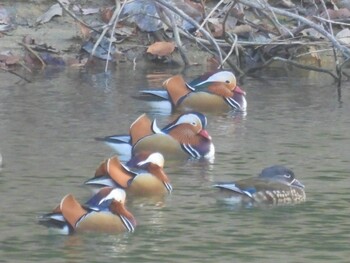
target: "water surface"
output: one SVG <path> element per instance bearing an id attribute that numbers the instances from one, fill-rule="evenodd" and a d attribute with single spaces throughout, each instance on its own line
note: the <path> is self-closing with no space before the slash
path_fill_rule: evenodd
<path id="1" fill-rule="evenodd" d="M 66 193 L 72 193 L 82 202 L 91 195 L 83 182 L 92 176 L 98 164 L 104 159 L 112 155 L 113 151 L 100 142 L 95 141 L 94 137 L 127 132 L 132 121 L 144 112 L 157 119 L 160 127 L 174 117 L 168 110 L 154 108 L 148 103 L 134 98 L 140 89 L 159 86 L 170 75 L 178 73 L 180 69 L 165 69 L 153 68 L 133 70 L 130 65 L 120 65 L 106 75 L 99 70 L 55 69 L 37 73 L 32 83 L 24 83 L 13 76 L 0 71 L 0 149 L 4 163 L 0 175 L 1 215 L 0 262 L 126 262 L 346 262 L 349 255 L 349 209 L 350 109 L 349 83 L 344 83 L 340 99 L 333 81 L 324 75 L 282 69 L 265 72 L 240 80 L 239 84 L 247 91 L 248 110 L 246 115 L 230 113 L 208 113 L 208 128 L 216 147 L 216 157 L 213 163 L 194 161 L 165 164 L 174 189 L 173 194 L 160 203 L 142 200 L 129 200 L 127 205 L 138 221 L 136 232 L 118 235 L 90 234 L 59 236 L 52 234 L 44 227 L 37 224 L 37 216 L 52 209 Z M 269 208 L 237 209 L 215 202 L 215 192 L 210 186 L 216 181 L 241 179 L 258 174 L 261 169 L 272 164 L 283 164 L 294 170 L 300 181 L 306 185 L 307 202 L 299 205 Z M 192 68 L 183 72 L 189 80 L 203 72 L 204 68 Z"/>

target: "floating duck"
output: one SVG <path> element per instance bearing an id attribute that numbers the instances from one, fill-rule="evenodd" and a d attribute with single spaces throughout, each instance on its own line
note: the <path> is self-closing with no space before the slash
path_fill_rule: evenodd
<path id="1" fill-rule="evenodd" d="M 151 95 L 158 99 L 170 101 L 173 109 L 184 111 L 188 110 L 207 111 L 220 111 L 225 110 L 246 111 L 247 105 L 245 94 L 246 94 L 240 87 L 236 85 L 236 79 L 234 74 L 229 71 L 220 71 L 213 73 L 208 73 L 188 83 L 187 84 L 181 75 L 175 75 L 164 81 L 163 86 L 165 90 L 154 89 L 152 90 L 142 90 L 141 94 Z"/>
<path id="2" fill-rule="evenodd" d="M 202 113 L 196 112 L 188 112 L 180 115 L 177 119 L 161 129 L 157 126 L 156 120 L 151 121 L 144 113 L 132 123 L 129 131 L 129 135 L 115 135 L 95 139 L 105 142 L 120 154 L 136 155 L 143 152 L 159 152 L 164 155 L 165 159 L 192 158 L 198 159 L 203 157 L 209 159 L 213 159 L 215 153 L 215 149 L 211 137 L 205 128 L 207 124 L 207 118 Z"/>
<path id="3" fill-rule="evenodd" d="M 167 176 L 163 170 L 164 162 L 164 158 L 162 154 L 158 153 L 152 153 L 145 159 L 143 161 L 139 161 L 135 166 L 145 169 L 136 173 L 132 171 L 126 166 L 122 164 L 117 156 L 114 156 L 102 162 L 95 172 L 95 177 L 85 182 L 85 184 L 99 187 L 103 186 L 120 187 L 124 188 L 127 193 L 136 196 L 145 196 L 164 195 L 172 191 L 172 187 Z"/>
<path id="4" fill-rule="evenodd" d="M 124 204 L 126 195 L 124 190 L 120 188 L 104 187 L 87 202 L 82 206 L 71 193 L 63 197 L 59 205 L 50 213 L 44 215 L 39 218 L 39 223 L 57 231 L 58 233 L 67 235 L 76 232 L 102 232 L 109 233 L 132 232 L 134 231 L 136 225 L 136 221 L 132 214 L 125 208 Z"/>
<path id="5" fill-rule="evenodd" d="M 248 205 L 267 204 L 282 204 L 299 203 L 305 201 L 306 196 L 304 189 L 304 185 L 299 182 L 295 177 L 294 172 L 284 166 L 276 165 L 262 170 L 258 177 L 254 177 L 232 182 L 214 184 L 214 187 L 220 189 L 220 195 L 223 201 L 227 203 Z"/>

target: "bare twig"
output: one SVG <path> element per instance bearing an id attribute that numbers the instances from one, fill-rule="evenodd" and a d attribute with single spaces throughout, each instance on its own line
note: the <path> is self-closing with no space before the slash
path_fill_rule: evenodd
<path id="1" fill-rule="evenodd" d="M 106 62 L 105 68 L 105 72 L 107 72 L 109 59 L 108 59 L 110 56 L 112 45 L 112 37 L 114 36 L 116 25 L 118 21 L 122 10 L 127 2 L 128 1 L 124 1 L 122 6 L 120 6 L 120 1 L 118 0 L 116 0 L 116 9 L 114 13 L 118 10 L 116 17 L 115 16 L 114 21 L 112 20 L 110 21 L 113 21 L 112 31 L 110 35 L 109 44 L 109 45 Z"/>
<path id="2" fill-rule="evenodd" d="M 104 28 L 98 39 L 94 45 L 93 49 L 92 49 L 90 57 L 92 57 L 94 54 L 97 48 L 102 40 L 105 36 L 107 32 L 114 23 L 114 22 L 118 15 L 120 10 L 118 8 L 117 10 L 117 5 L 112 16 L 109 22 Z M 107 61 L 109 57 L 107 55 Z M 110 37 L 112 38 L 113 36 L 111 35 Z"/>
<path id="3" fill-rule="evenodd" d="M 226 28 L 226 22 L 228 18 L 229 14 L 234 6 L 235 6 L 237 1 L 235 0 L 231 3 L 230 4 L 230 5 L 227 11 L 223 20 L 222 27 L 222 37 L 225 38 Z"/>
<path id="4" fill-rule="evenodd" d="M 260 11 L 273 25 L 275 29 L 279 34 L 280 35 L 287 35 L 289 36 L 294 34 L 289 32 L 291 31 L 282 31 L 281 28 L 275 19 L 268 14 L 268 12 L 263 11 L 265 10 L 260 10 Z M 256 24 L 251 21 L 249 21 L 250 25 L 253 26 L 258 29 L 269 33 L 273 33 L 275 35 L 279 35 L 274 32 L 270 32 L 273 30 L 269 30 L 258 24 Z"/>
<path id="5" fill-rule="evenodd" d="M 155 0 L 155 2 L 156 2 L 162 6 L 163 6 L 169 9 L 178 15 L 182 18 L 188 21 L 199 30 L 199 32 L 203 34 L 208 40 L 215 49 L 217 52 L 217 54 L 221 65 L 222 59 L 222 54 L 220 48 L 215 40 L 207 31 L 202 28 L 200 28 L 200 25 L 193 19 L 175 6 L 163 0 Z"/>
<path id="6" fill-rule="evenodd" d="M 338 75 L 338 83 L 339 87 L 341 83 L 342 74 L 341 70 L 339 68 L 339 62 L 334 45 L 333 47 L 333 55 L 335 63 L 337 75 Z M 327 16 L 328 20 L 330 20 L 330 16 L 328 10 L 324 1 L 324 0 L 321 1 L 322 5 L 322 6 Z M 332 23 L 328 23 L 329 25 L 330 34 L 333 36 L 334 36 L 333 30 L 333 26 Z"/>
<path id="7" fill-rule="evenodd" d="M 326 49 L 321 49 L 313 51 L 307 52 L 302 53 L 295 56 L 295 58 L 303 57 L 303 56 L 315 54 L 319 53 L 328 52 L 332 50 L 333 49 L 330 48 Z"/>
<path id="8" fill-rule="evenodd" d="M 327 22 L 333 24 L 346 26 L 350 26 L 350 23 L 341 22 L 337 21 L 329 20 L 331 19 L 326 19 L 322 17 L 318 16 L 313 16 L 313 18 L 314 18 L 321 21 Z"/>
<path id="9" fill-rule="evenodd" d="M 166 9 L 164 11 L 169 19 L 170 19 L 172 26 L 174 37 L 176 43 L 182 59 L 184 63 L 186 66 L 190 65 L 190 62 L 183 48 L 179 32 L 176 22 L 173 15 Z"/>
<path id="10" fill-rule="evenodd" d="M 86 27 L 94 31 L 99 33 L 99 31 L 89 25 L 82 20 L 80 19 L 65 6 L 61 1 L 62 0 L 57 0 L 58 4 L 66 11 L 68 15 L 72 17 L 72 18 L 80 23 Z"/>
<path id="11" fill-rule="evenodd" d="M 326 73 L 330 75 L 336 80 L 338 81 L 338 76 L 334 74 L 330 71 L 323 68 L 316 67 L 310 66 L 303 64 L 287 59 L 279 57 L 273 57 L 267 61 L 261 66 L 252 68 L 247 71 L 246 73 L 248 73 L 253 72 L 268 66 L 269 65 L 273 62 L 275 61 L 279 61 L 290 64 L 299 68 L 319 72 Z"/>
<path id="12" fill-rule="evenodd" d="M 236 47 L 237 40 L 238 38 L 236 34 L 233 34 L 233 37 L 231 34 L 227 33 L 227 34 L 232 40 L 232 45 L 230 50 L 227 54 L 223 61 L 222 60 L 222 64 L 219 65 L 219 68 L 222 68 L 225 63 L 231 55 L 235 49 Z M 231 63 L 230 64 L 230 65 L 235 71 L 241 73 L 239 74 L 243 74 L 243 72 L 238 66 Z"/>
<path id="13" fill-rule="evenodd" d="M 38 53 L 36 52 L 28 45 L 24 43 L 19 43 L 19 45 L 23 46 L 23 47 L 37 58 L 40 62 L 42 66 L 42 69 L 45 68 L 46 64 L 39 55 L 40 54 L 36 54 Z"/>
<path id="14" fill-rule="evenodd" d="M 325 0 L 321 0 L 321 3 L 324 10 L 327 16 L 328 20 L 330 20 L 330 16 L 328 10 L 324 1 Z M 329 26 L 330 34 L 333 36 L 334 35 L 333 30 L 332 23 L 328 22 Z"/>
<path id="15" fill-rule="evenodd" d="M 339 43 L 337 39 L 331 34 L 325 30 L 320 26 L 308 19 L 290 12 L 277 8 L 269 6 L 269 10 L 271 10 L 277 14 L 292 18 L 303 23 L 312 28 L 324 36 L 342 53 L 346 58 L 350 57 L 350 49 Z M 261 10 L 265 10 L 267 9 L 266 5 L 256 4 L 258 3 L 247 0 L 237 0 L 241 3 L 247 6 Z"/>
<path id="16" fill-rule="evenodd" d="M 204 26 L 208 21 L 212 15 L 219 7 L 225 0 L 220 0 L 216 5 L 210 12 L 203 21 L 200 26 L 197 30 L 198 31 L 204 27 Z"/>
<path id="17" fill-rule="evenodd" d="M 274 11 L 274 9 L 272 9 L 272 7 L 268 4 L 266 0 L 264 0 L 264 3 L 269 11 L 272 13 L 272 16 L 270 20 L 273 21 L 274 25 L 278 28 L 280 27 L 284 29 L 291 37 L 294 37 L 293 33 L 286 27 L 280 23 Z M 282 33 L 280 29 L 277 30 L 281 33 Z"/>
<path id="18" fill-rule="evenodd" d="M 19 74 L 12 70 L 8 69 L 5 68 L 0 66 L 0 69 L 4 71 L 12 74 L 24 80 L 29 83 L 31 83 L 31 81 L 25 77 L 20 75 L 21 74 Z"/>
<path id="19" fill-rule="evenodd" d="M 174 39 L 176 43 L 176 45 L 179 51 L 184 63 L 186 66 L 191 64 L 188 58 L 184 49 L 183 49 L 178 26 L 177 28 L 176 22 L 173 15 L 168 9 L 160 8 L 160 6 L 156 6 L 158 14 L 163 23 L 165 23 L 168 27 L 173 29 Z M 180 33 L 185 34 L 184 30 Z"/>
<path id="20" fill-rule="evenodd" d="M 237 47 L 237 44 L 238 38 L 236 34 L 234 34 L 234 38 L 231 33 L 226 32 L 226 22 L 228 18 L 228 16 L 233 7 L 235 6 L 237 1 L 235 0 L 234 1 L 230 3 L 226 13 L 222 24 L 223 30 L 223 37 L 226 41 L 228 43 L 232 42 L 231 47 L 231 48 L 229 52 L 226 56 L 222 63 L 222 64 L 219 65 L 219 68 L 222 68 L 225 62 L 227 61 L 227 62 L 231 67 L 232 68 L 241 75 L 245 74 L 244 73 L 237 65 L 230 62 L 229 58 L 233 51 L 236 50 L 236 56 L 238 61 L 239 57 L 238 51 Z M 227 37 L 228 35 L 228 37 L 230 41 L 228 41 Z"/>

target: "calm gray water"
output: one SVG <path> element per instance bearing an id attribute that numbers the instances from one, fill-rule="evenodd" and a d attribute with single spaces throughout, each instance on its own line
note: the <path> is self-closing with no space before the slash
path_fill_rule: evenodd
<path id="1" fill-rule="evenodd" d="M 120 65 L 109 74 L 75 69 L 50 70 L 37 74 L 32 83 L 27 84 L 8 74 L 0 72 L 0 149 L 4 163 L 0 175 L 1 218 L 0 223 L 0 262 L 349 262 L 350 216 L 349 182 L 350 136 L 350 84 L 345 82 L 339 99 L 336 87 L 328 77 L 311 73 L 282 70 L 266 72 L 240 81 L 241 86 L 247 91 L 248 111 L 246 116 L 224 113 L 208 114 L 209 128 L 217 150 L 214 163 L 192 162 L 166 163 L 166 169 L 174 188 L 173 194 L 161 202 L 130 200 L 128 206 L 138 220 L 136 233 L 119 235 L 87 234 L 68 236 L 53 235 L 44 227 L 37 224 L 37 216 L 52 209 L 66 193 L 73 193 L 81 202 L 90 196 L 90 191 L 82 183 L 93 175 L 95 169 L 100 162 L 113 154 L 112 150 L 100 142 L 94 141 L 93 137 L 127 132 L 131 122 L 143 112 L 157 118 L 161 127 L 172 117 L 168 111 L 152 108 L 149 103 L 132 98 L 141 88 L 160 86 L 163 80 L 179 71 L 162 69 L 133 70 L 130 65 Z M 298 179 L 306 185 L 307 203 L 293 206 L 236 210 L 215 201 L 215 192 L 210 187 L 213 181 L 236 180 L 255 175 L 263 168 L 273 164 L 283 164 L 293 169 Z M 205 69 L 193 68 L 184 73 L 189 80 L 200 74 Z"/>

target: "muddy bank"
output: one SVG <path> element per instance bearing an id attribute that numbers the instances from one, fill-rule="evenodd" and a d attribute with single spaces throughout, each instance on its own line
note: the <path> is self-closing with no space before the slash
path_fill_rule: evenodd
<path id="1" fill-rule="evenodd" d="M 3 54 L 11 54 L 21 57 L 29 51 L 22 44 L 25 38 L 30 38 L 28 45 L 36 43 L 34 46 L 48 47 L 46 51 L 51 52 L 54 56 L 58 56 L 68 63 L 76 64 L 79 61 L 73 59 L 77 58 L 81 59 L 90 57 L 90 54 L 82 49 L 83 43 L 89 41 L 84 34 L 78 22 L 64 11 L 61 16 L 54 16 L 47 22 L 38 24 L 37 20 L 53 5 L 57 3 L 56 1 L 6 1 L 0 5 L 1 9 L 6 11 L 5 15 L 11 19 L 6 21 L 10 24 L 10 29 L 0 33 L 0 52 Z M 162 38 L 161 34 L 149 32 L 143 32 L 135 28 L 132 34 L 118 43 L 118 49 L 116 57 L 116 62 L 138 63 L 141 66 L 150 63 L 165 63 L 175 65 L 181 65 L 182 61 L 179 54 L 175 52 L 168 58 L 155 61 L 150 57 L 147 56 L 146 51 L 149 45 Z M 187 55 L 193 64 L 204 64 L 214 56 L 205 51 L 200 50 L 197 45 L 187 41 L 186 45 Z M 80 1 L 82 7 L 101 10 L 105 8 L 113 8 L 113 1 Z M 100 13 L 94 13 L 82 16 L 87 24 L 98 26 L 104 26 L 101 20 Z M 100 63 L 104 63 L 104 60 L 98 59 L 94 61 Z M 33 49 L 39 52 L 38 48 Z M 96 40 L 96 35 L 93 39 Z"/>

